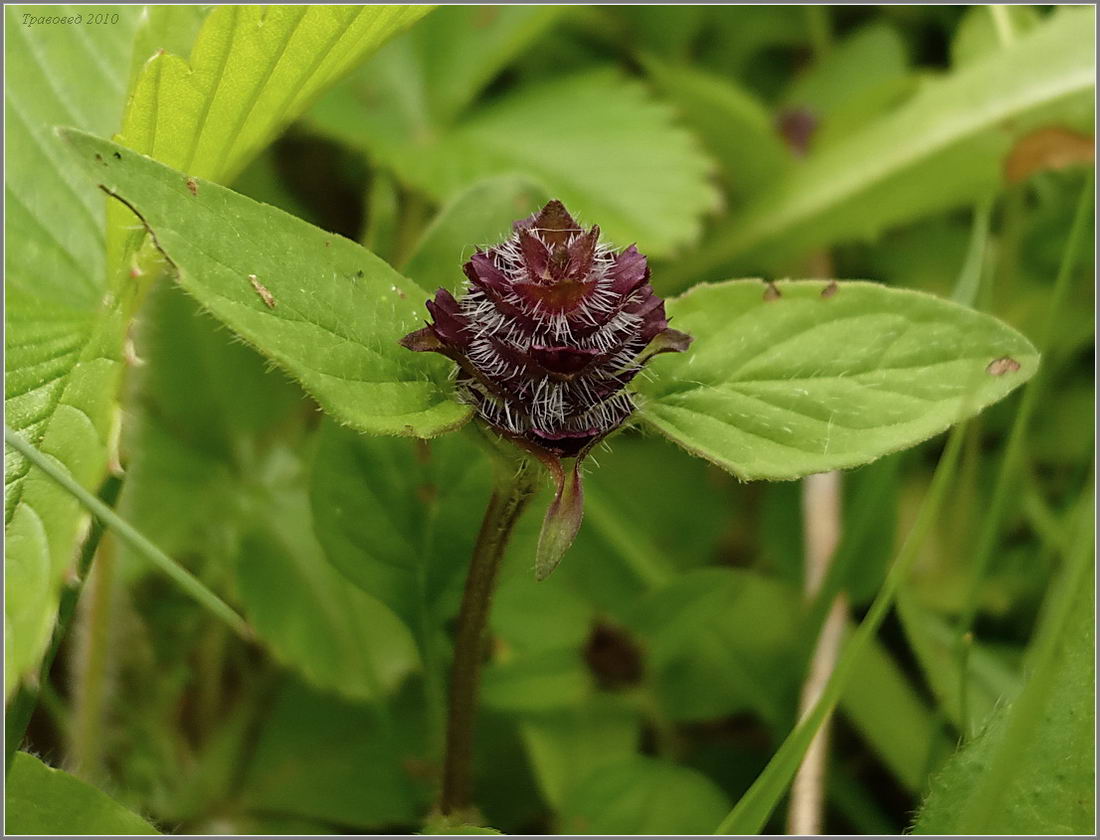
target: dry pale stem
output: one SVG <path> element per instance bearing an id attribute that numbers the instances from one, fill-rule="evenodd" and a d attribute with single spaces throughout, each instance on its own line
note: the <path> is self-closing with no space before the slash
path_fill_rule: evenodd
<path id="1" fill-rule="evenodd" d="M 807 477 L 803 483 L 803 510 L 805 541 L 805 594 L 808 600 L 815 596 L 823 583 L 840 537 L 841 519 L 841 475 L 836 471 Z M 821 833 L 825 794 L 825 774 L 828 744 L 828 720 L 826 720 L 811 743 L 792 785 L 787 831 L 791 834 L 810 835 Z M 832 604 L 815 647 L 800 699 L 800 719 L 810 711 L 819 699 L 835 667 L 848 615 L 847 596 L 841 591 Z"/>

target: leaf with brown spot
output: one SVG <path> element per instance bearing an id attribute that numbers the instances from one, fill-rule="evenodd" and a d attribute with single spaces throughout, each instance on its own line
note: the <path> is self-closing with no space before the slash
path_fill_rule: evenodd
<path id="1" fill-rule="evenodd" d="M 1005 160 L 1005 178 L 1010 183 L 1019 183 L 1039 171 L 1058 170 L 1077 165 L 1092 165 L 1095 159 L 1095 138 L 1057 125 L 1036 130 L 1018 140 Z"/>

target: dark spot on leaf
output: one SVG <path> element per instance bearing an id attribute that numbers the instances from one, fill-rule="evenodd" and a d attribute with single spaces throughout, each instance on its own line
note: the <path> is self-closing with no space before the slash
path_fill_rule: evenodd
<path id="1" fill-rule="evenodd" d="M 597 621 L 586 642 L 583 651 L 586 664 L 601 688 L 608 690 L 624 689 L 638 684 L 644 676 L 644 660 L 642 651 L 634 640 L 624 630 L 603 621 Z"/>
<path id="2" fill-rule="evenodd" d="M 417 495 L 422 504 L 429 505 L 434 502 L 438 495 L 438 488 L 436 484 L 432 483 L 426 483 L 421 485 L 417 489 Z"/>
<path id="3" fill-rule="evenodd" d="M 103 157 L 99 153 L 95 153 L 94 157 L 96 161 L 102 164 L 106 162 L 104 160 Z"/>
<path id="4" fill-rule="evenodd" d="M 198 185 L 196 179 L 192 177 L 189 177 L 186 182 L 187 187 L 193 196 L 197 196 L 198 190 Z"/>
<path id="5" fill-rule="evenodd" d="M 122 156 L 120 152 L 116 151 L 113 154 L 114 159 L 118 160 L 122 160 Z"/>
<path id="6" fill-rule="evenodd" d="M 406 299 L 406 294 L 402 290 L 395 286 L 392 286 L 392 291 L 401 299 Z"/>
<path id="7" fill-rule="evenodd" d="M 766 288 L 763 294 L 763 301 L 771 301 L 779 299 L 782 296 L 780 292 L 773 282 L 770 281 L 766 284 Z"/>
<path id="8" fill-rule="evenodd" d="M 777 130 L 788 146 L 798 156 L 804 156 L 809 152 L 812 140 L 818 127 L 819 121 L 816 115 L 808 108 L 800 106 L 786 109 L 777 117 Z"/>
<path id="9" fill-rule="evenodd" d="M 835 295 L 839 288 L 838 284 L 836 280 L 832 280 L 821 290 L 820 296 L 827 299 Z"/>
<path id="10" fill-rule="evenodd" d="M 1019 370 L 1021 366 L 1017 360 L 1007 356 L 992 361 L 986 368 L 987 373 L 994 376 L 1000 376 L 1006 373 L 1015 372 Z"/>
<path id="11" fill-rule="evenodd" d="M 326 240 L 324 241 L 324 245 L 326 248 L 331 246 L 331 242 L 330 240 Z"/>
<path id="12" fill-rule="evenodd" d="M 360 279 L 362 279 L 365 275 L 364 271 L 361 269 L 356 272 L 356 277 Z"/>

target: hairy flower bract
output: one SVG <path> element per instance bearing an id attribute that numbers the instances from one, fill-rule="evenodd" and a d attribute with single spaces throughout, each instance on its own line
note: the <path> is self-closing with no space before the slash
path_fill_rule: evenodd
<path id="1" fill-rule="evenodd" d="M 663 301 L 652 289 L 647 258 L 632 245 L 620 251 L 600 241 L 599 226 L 584 230 L 556 199 L 535 214 L 514 224 L 512 236 L 498 245 L 476 252 L 463 267 L 468 280 L 466 293 L 457 299 L 443 288 L 426 304 L 434 322 L 404 338 L 406 348 L 444 353 L 458 363 L 458 393 L 491 428 L 527 446 L 556 457 L 582 457 L 592 445 L 620 426 L 634 411 L 633 397 L 625 388 L 655 353 L 687 349 L 691 337 L 669 328 Z"/>

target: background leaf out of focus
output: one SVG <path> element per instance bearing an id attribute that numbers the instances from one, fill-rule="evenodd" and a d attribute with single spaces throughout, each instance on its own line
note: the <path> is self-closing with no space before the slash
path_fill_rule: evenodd
<path id="1" fill-rule="evenodd" d="M 360 242 L 422 288 L 456 287 L 462 260 L 548 196 L 650 257 L 656 291 L 671 296 L 700 281 L 752 276 L 863 278 L 947 297 L 1004 319 L 1044 352 L 1038 377 L 967 425 L 959 471 L 913 569 L 841 700 L 830 743 L 823 827 L 830 833 L 1091 833 L 1093 825 L 1094 694 L 1092 585 L 1093 248 L 1070 248 L 1070 230 L 1094 163 L 1094 13 L 1089 7 L 842 6 L 6 7 L 6 423 L 95 493 L 121 475 L 117 512 L 247 618 L 256 638 L 245 642 L 109 533 L 97 541 L 91 575 L 51 665 L 51 635 L 75 557 L 97 539 L 77 503 L 9 449 L 5 459 L 7 708 L 36 698 L 26 737 L 7 774 L 9 832 L 344 833 L 421 831 L 439 770 L 445 678 L 462 579 L 490 484 L 486 464 L 464 433 L 426 442 L 361 436 L 320 414 L 315 402 L 176 287 L 127 214 L 88 182 L 53 131 L 61 125 L 87 130 Z M 540 504 L 518 525 L 494 606 L 476 755 L 476 800 L 485 824 L 507 833 L 712 833 L 790 733 L 822 611 L 804 598 L 804 531 L 800 483 L 743 483 L 651 434 L 633 428 L 615 437 L 588 477 L 585 526 L 562 568 L 537 586 L 530 572 Z M 842 475 L 842 565 L 830 585 L 847 593 L 852 625 L 864 615 L 927 491 L 942 438 Z M 785 801 L 766 828 L 784 830 Z"/>

